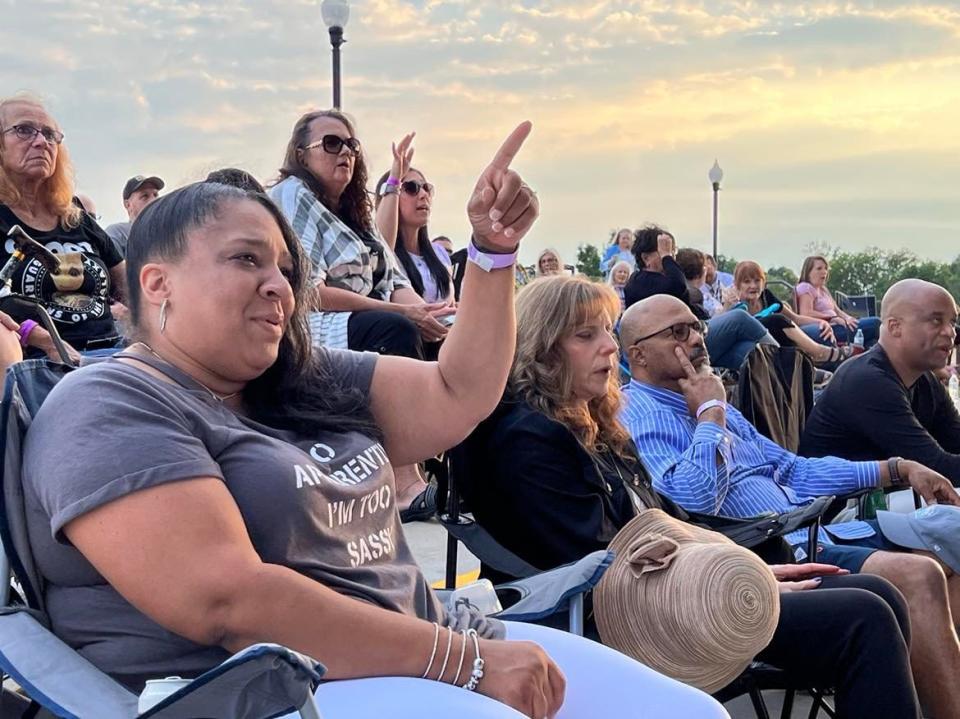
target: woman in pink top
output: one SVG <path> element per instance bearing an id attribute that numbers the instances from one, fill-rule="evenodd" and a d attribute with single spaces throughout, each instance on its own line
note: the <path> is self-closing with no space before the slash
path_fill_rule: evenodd
<path id="1" fill-rule="evenodd" d="M 826 285 L 829 272 L 829 264 L 823 256 L 811 256 L 806 258 L 802 267 L 799 283 L 796 288 L 798 306 L 797 310 L 800 315 L 827 320 L 832 324 L 837 343 L 851 343 L 858 329 L 863 331 L 865 347 L 869 348 L 878 341 L 880 321 L 877 317 L 856 318 L 839 309 Z M 818 341 L 824 341 L 818 337 L 813 337 Z"/>

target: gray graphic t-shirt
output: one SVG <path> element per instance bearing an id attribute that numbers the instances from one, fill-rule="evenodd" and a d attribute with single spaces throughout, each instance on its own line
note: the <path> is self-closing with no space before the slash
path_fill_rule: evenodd
<path id="1" fill-rule="evenodd" d="M 201 477 L 221 478 L 237 504 L 255 548 L 264 562 L 287 566 L 343 594 L 399 612 L 442 623 L 449 619 L 420 572 L 404 539 L 397 511 L 393 470 L 380 443 L 357 432 L 325 432 L 308 438 L 270 428 L 234 414 L 202 389 L 164 383 L 133 364 L 110 360 L 75 371 L 62 380 L 44 403 L 28 433 L 24 455 L 24 478 L 29 530 L 40 573 L 46 580 L 45 597 L 54 632 L 91 662 L 126 685 L 139 689 L 145 679 L 172 675 L 195 676 L 228 657 L 223 649 L 198 645 L 163 629 L 122 598 L 68 541 L 60 530 L 73 519 L 131 492 L 160 484 Z M 377 355 L 326 350 L 323 361 L 330 363 L 337 385 L 368 393 Z M 499 622 L 479 621 L 478 631 L 490 637 L 503 634 Z M 137 538 L 129 537 L 129 545 L 134 552 Z"/>

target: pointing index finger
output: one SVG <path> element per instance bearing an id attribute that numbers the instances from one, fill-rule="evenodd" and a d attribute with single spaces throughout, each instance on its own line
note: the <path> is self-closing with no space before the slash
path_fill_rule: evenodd
<path id="1" fill-rule="evenodd" d="M 531 131 L 533 124 L 529 121 L 524 121 L 517 126 L 506 139 L 498 150 L 489 166 L 492 169 L 504 171 L 508 169 L 512 161 L 521 148 L 524 142 Z"/>
<path id="2" fill-rule="evenodd" d="M 693 379 L 697 377 L 697 371 L 690 361 L 683 349 L 679 347 L 675 347 L 675 354 L 680 362 L 681 370 L 682 368 L 688 378 Z"/>

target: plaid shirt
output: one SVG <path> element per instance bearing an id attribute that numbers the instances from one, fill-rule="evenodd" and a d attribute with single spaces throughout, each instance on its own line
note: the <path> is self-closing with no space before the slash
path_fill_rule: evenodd
<path id="1" fill-rule="evenodd" d="M 321 284 L 346 290 L 385 301 L 389 301 L 393 291 L 410 285 L 395 256 L 375 230 L 374 237 L 383 249 L 380 258 L 370 254 L 369 248 L 357 234 L 325 207 L 299 178 L 290 176 L 270 189 L 269 194 L 290 222 L 310 260 L 312 281 L 316 286 Z M 347 328 L 350 312 L 311 312 L 310 324 L 314 342 L 328 347 L 347 348 Z M 373 276 L 378 261 L 387 263 L 379 282 L 374 285 Z"/>

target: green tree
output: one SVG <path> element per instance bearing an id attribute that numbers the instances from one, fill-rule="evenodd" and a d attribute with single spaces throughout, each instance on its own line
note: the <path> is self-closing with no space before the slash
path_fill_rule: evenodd
<path id="1" fill-rule="evenodd" d="M 783 266 L 778 266 L 776 267 L 772 267 L 767 270 L 768 279 L 776 279 L 781 280 L 789 284 L 794 286 L 797 284 L 798 280 L 797 274 L 790 268 Z"/>
<path id="2" fill-rule="evenodd" d="M 583 243 L 578 246 L 576 266 L 577 272 L 593 279 L 602 279 L 603 274 L 600 267 L 601 261 L 601 257 L 600 252 L 596 246 L 587 243 Z"/>
<path id="3" fill-rule="evenodd" d="M 722 272 L 733 274 L 737 263 L 738 262 L 736 258 L 727 256 L 719 253 L 716 257 L 717 269 Z"/>

